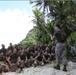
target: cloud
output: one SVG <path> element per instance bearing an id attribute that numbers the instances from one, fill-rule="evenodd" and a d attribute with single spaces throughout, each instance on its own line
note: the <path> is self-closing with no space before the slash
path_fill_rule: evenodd
<path id="1" fill-rule="evenodd" d="M 11 41 L 13 44 L 18 43 L 23 39 L 24 39 L 27 34 L 28 33 L 30 29 L 32 29 L 34 25 L 31 21 L 33 18 L 34 17 L 28 17 L 31 15 L 29 14 L 28 13 L 26 10 L 15 9 L 11 10 L 12 9 L 7 9 L 4 11 L 0 10 L 0 44 L 5 44 L 6 46 L 6 48 Z"/>

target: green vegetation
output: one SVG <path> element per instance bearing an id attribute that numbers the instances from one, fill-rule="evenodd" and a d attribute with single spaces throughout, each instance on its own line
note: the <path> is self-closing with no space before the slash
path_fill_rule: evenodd
<path id="1" fill-rule="evenodd" d="M 33 12 L 34 14 L 34 20 L 32 22 L 37 26 L 33 26 L 35 27 L 31 30 L 30 30 L 25 39 L 20 42 L 22 45 L 29 45 L 44 44 L 52 44 L 50 43 L 55 41 L 51 41 L 50 37 L 49 35 L 54 33 L 54 26 L 57 24 L 59 24 L 62 30 L 66 32 L 67 36 L 67 40 L 68 39 L 71 37 L 75 39 L 76 39 L 76 1 L 74 0 L 33 0 L 35 1 L 31 0 L 31 3 L 35 4 Z M 70 49 L 69 46 L 69 41 L 67 41 L 67 45 L 68 49 Z M 76 42 L 74 44 L 76 47 Z"/>
<path id="2" fill-rule="evenodd" d="M 30 30 L 25 38 L 26 39 L 24 39 L 19 43 L 23 46 L 29 45 L 33 45 L 37 44 L 37 42 L 35 38 L 35 34 L 36 34 L 34 29 L 33 29 L 31 30 Z"/>

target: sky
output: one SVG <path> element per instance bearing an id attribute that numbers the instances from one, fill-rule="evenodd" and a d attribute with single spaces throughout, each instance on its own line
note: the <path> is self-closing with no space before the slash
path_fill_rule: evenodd
<path id="1" fill-rule="evenodd" d="M 34 5 L 30 4 L 31 3 L 27 0 L 20 1 L 18 0 L 19 1 L 15 0 L 17 1 L 13 0 L 15 1 L 11 0 L 12 1 L 8 0 L 0 0 L 0 47 L 1 49 L 1 44 L 4 44 L 6 48 L 9 46 L 9 43 L 16 44 L 18 43 L 25 38 L 30 29 L 32 29 L 34 25 L 32 22 L 33 17 L 31 16 L 33 16 L 32 7 Z"/>

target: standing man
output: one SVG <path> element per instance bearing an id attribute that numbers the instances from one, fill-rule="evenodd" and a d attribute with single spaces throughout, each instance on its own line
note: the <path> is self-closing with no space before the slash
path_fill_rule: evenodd
<path id="1" fill-rule="evenodd" d="M 66 67 L 67 65 L 67 58 L 66 47 L 65 43 L 66 39 L 66 34 L 60 30 L 60 25 L 56 25 L 55 27 L 55 31 L 54 35 L 50 35 L 51 39 L 51 40 L 55 40 L 55 38 L 57 43 L 56 44 L 55 50 L 56 60 L 56 64 L 57 64 L 54 68 L 58 70 L 60 70 L 60 62 L 62 57 L 62 62 L 64 66 L 63 71 L 67 71 Z"/>

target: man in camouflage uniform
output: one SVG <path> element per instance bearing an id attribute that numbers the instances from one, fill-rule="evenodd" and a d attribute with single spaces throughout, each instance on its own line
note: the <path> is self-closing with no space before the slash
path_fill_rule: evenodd
<path id="1" fill-rule="evenodd" d="M 66 48 L 65 41 L 67 40 L 63 39 L 62 41 L 62 35 L 61 37 L 62 34 L 60 29 L 60 25 L 56 25 L 55 27 L 55 31 L 57 31 L 53 34 L 55 35 L 51 35 L 51 39 L 53 40 L 56 39 L 57 43 L 55 49 L 56 61 L 57 65 L 53 68 L 60 70 L 60 61 L 62 57 L 62 62 L 64 65 L 63 71 L 67 71 L 66 67 L 67 63 L 67 57 Z"/>

